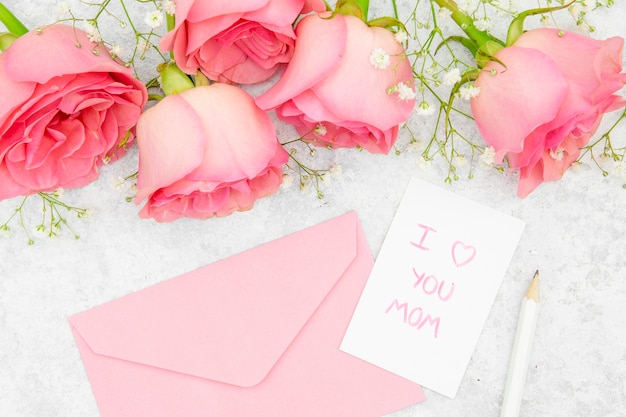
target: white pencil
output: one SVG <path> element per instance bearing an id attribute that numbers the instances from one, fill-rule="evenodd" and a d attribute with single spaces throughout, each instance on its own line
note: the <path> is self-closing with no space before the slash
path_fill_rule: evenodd
<path id="1" fill-rule="evenodd" d="M 500 417 L 517 417 L 519 413 L 529 362 L 538 315 L 539 305 L 539 291 L 538 270 L 534 276 L 523 300 L 519 318 L 507 377 Z"/>

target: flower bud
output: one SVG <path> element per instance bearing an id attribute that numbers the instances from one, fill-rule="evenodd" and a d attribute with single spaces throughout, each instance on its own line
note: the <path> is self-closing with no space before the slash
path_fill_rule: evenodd
<path id="1" fill-rule="evenodd" d="M 161 86 L 166 96 L 182 92 L 195 87 L 191 79 L 177 67 L 175 63 L 171 62 L 166 64 L 161 65 L 158 69 L 161 74 Z"/>

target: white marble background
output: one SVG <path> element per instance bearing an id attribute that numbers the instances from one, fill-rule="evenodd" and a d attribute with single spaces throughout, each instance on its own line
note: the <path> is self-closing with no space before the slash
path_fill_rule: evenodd
<path id="1" fill-rule="evenodd" d="M 373 253 L 377 254 L 409 176 L 417 176 L 526 221 L 527 225 L 483 331 L 456 399 L 449 399 L 426 390 L 427 401 L 392 414 L 396 417 L 423 416 L 498 417 L 520 300 L 534 271 L 540 269 L 542 304 L 521 415 L 555 417 L 626 416 L 626 193 L 624 180 L 612 175 L 603 178 L 599 170 L 586 165 L 578 172 L 568 172 L 562 181 L 545 184 L 524 200 L 515 197 L 516 174 L 504 175 L 492 170 L 477 169 L 474 180 L 463 178 L 451 185 L 444 184 L 445 173 L 437 162 L 425 171 L 418 166 L 416 153 L 382 156 L 347 149 L 333 153 L 321 152 L 314 164 L 335 160 L 342 168 L 342 174 L 323 186 L 325 197 L 319 200 L 313 191 L 301 192 L 295 185 L 257 203 L 252 211 L 204 221 L 182 220 L 166 225 L 137 218 L 138 207 L 124 200 L 130 191 L 113 188 L 117 177 L 135 172 L 136 150 L 124 159 L 102 169 L 101 179 L 82 189 L 65 191 L 66 202 L 95 210 L 88 220 L 70 219 L 70 224 L 82 237 L 76 241 L 67 231 L 56 239 L 40 238 L 30 247 L 15 223 L 12 234 L 0 240 L 0 417 L 97 417 L 98 411 L 66 320 L 67 316 L 354 209 L 358 212 Z M 612 9 L 595 12 L 588 19 L 597 26 L 595 37 L 626 36 L 626 3 L 618 0 Z M 4 1 L 31 28 L 53 20 L 54 1 Z M 20 199 L 0 202 L 0 222 L 7 218 Z M 390 2 L 373 0 L 374 15 L 391 14 Z M 426 134 L 430 121 L 415 117 L 411 122 L 417 132 Z M 626 143 L 626 125 L 613 134 L 615 142 Z M 27 211 L 33 228 L 38 210 L 34 199 Z M 278 127 L 282 140 L 295 136 L 289 127 Z M 401 146 L 409 140 L 405 131 L 399 142 Z M 517 1 L 532 8 L 534 0 Z M 413 2 L 402 1 L 403 11 Z M 563 27 L 574 29 L 566 18 Z M 505 26 L 495 31 L 501 36 Z M 477 137 L 470 124 L 467 129 Z"/>

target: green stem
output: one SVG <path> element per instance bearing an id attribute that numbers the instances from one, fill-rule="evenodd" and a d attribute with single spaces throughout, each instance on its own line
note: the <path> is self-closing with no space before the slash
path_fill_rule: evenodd
<path id="1" fill-rule="evenodd" d="M 15 17 L 4 5 L 1 1 L 0 4 L 0 21 L 2 22 L 9 32 L 19 37 L 23 35 L 28 32 L 28 29 L 22 24 L 20 20 Z"/>
<path id="2" fill-rule="evenodd" d="M 487 42 L 492 41 L 499 43 L 502 43 L 484 31 L 479 30 L 474 26 L 473 19 L 459 9 L 457 3 L 453 0 L 430 0 L 433 1 L 441 7 L 450 10 L 452 13 L 451 17 L 455 22 L 467 35 L 471 39 L 477 44 L 479 48 L 486 44 Z"/>

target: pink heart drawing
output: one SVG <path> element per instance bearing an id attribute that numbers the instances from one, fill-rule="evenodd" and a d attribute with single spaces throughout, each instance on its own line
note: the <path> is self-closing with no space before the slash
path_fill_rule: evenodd
<path id="1" fill-rule="evenodd" d="M 452 258 L 454 262 L 457 267 L 461 267 L 466 265 L 472 261 L 476 255 L 476 248 L 470 245 L 467 245 L 460 241 L 456 241 L 452 247 Z"/>

